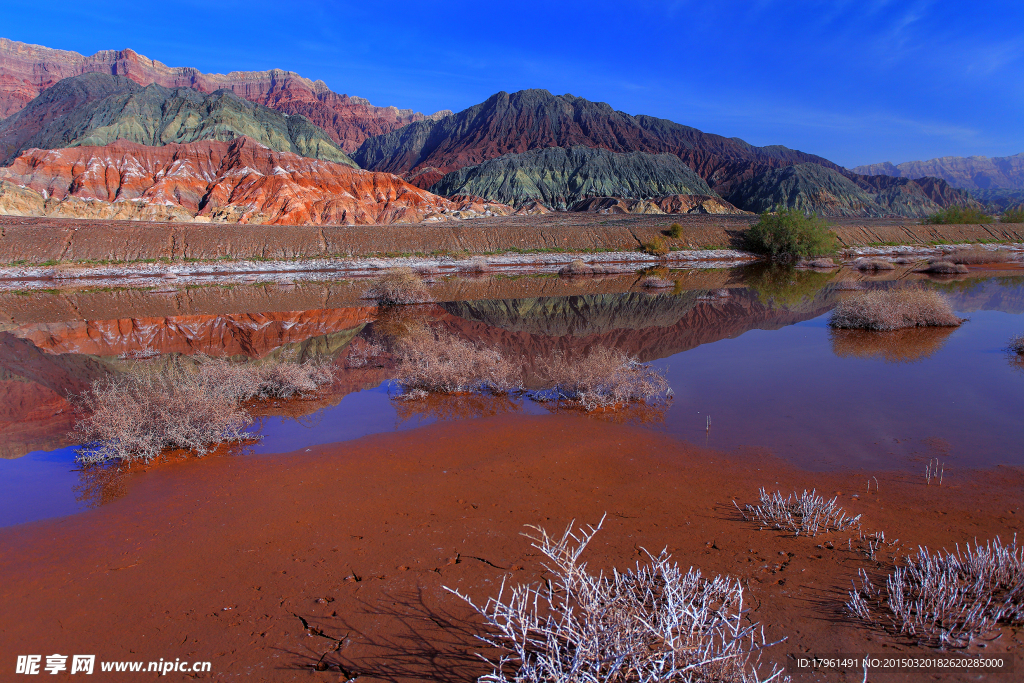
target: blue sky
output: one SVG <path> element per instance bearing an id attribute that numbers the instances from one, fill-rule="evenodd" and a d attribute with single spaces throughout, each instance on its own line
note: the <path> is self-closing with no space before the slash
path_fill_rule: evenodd
<path id="1" fill-rule="evenodd" d="M 215 2 L 54 2 L 50 0 L 0 0 L 0 36 L 90 54 L 102 49 L 130 48 L 172 66 L 194 66 L 205 72 L 282 68 L 325 81 L 335 91 L 368 98 L 371 102 L 428 112 L 469 107 L 498 91 L 537 88 L 604 101 L 625 112 L 658 116 L 758 145 L 779 144 L 821 155 L 847 166 L 887 160 L 897 162 L 951 155 L 1005 156 L 1024 150 L 1024 2 L 935 2 L 926 0 L 742 1 L 542 2 L 452 2 L 392 0 L 388 2 Z"/>

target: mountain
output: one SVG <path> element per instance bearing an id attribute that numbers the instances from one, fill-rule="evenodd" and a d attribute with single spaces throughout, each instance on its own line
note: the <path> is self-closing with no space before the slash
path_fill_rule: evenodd
<path id="1" fill-rule="evenodd" d="M 412 110 L 373 106 L 366 99 L 333 93 L 324 82 L 310 80 L 288 71 L 238 71 L 227 74 L 206 74 L 189 67 L 172 68 L 140 55 L 129 49 L 101 51 L 87 57 L 75 52 L 47 48 L 0 38 L 0 120 L 18 112 L 43 91 L 66 78 L 94 72 L 125 77 L 142 85 L 156 84 L 169 88 L 189 87 L 206 94 L 225 88 L 242 98 L 290 114 L 302 114 L 324 129 L 335 143 L 346 152 L 354 151 L 367 137 L 392 131 L 410 123 L 428 118 Z M 432 116 L 441 117 L 451 113 L 444 110 Z"/>
<path id="2" fill-rule="evenodd" d="M 355 166 L 345 153 L 339 149 L 323 130 L 302 115 L 289 115 L 243 99 L 228 90 L 219 90 L 207 95 L 186 86 L 172 89 L 157 85 L 141 86 L 128 78 L 97 73 L 91 73 L 62 80 L 33 100 L 23 109 L 0 123 L 0 149 L 7 152 L 2 163 L 8 163 L 24 150 L 32 148 L 48 149 L 82 146 L 102 146 L 117 140 L 126 140 L 152 146 L 174 143 L 188 143 L 200 140 L 230 140 L 244 135 L 272 149 Z"/>
<path id="3" fill-rule="evenodd" d="M 790 167 L 766 171 L 739 184 L 725 198 L 730 202 L 749 211 L 759 212 L 779 208 L 796 209 L 832 217 L 851 216 L 871 217 L 900 216 L 918 218 L 933 214 L 949 204 L 966 205 L 972 203 L 968 195 L 952 188 L 944 181 L 932 178 L 914 180 L 881 176 L 861 176 L 848 172 L 844 173 L 815 164 L 799 164 Z"/>
<path id="4" fill-rule="evenodd" d="M 560 210 L 571 210 L 584 200 L 595 197 L 625 197 L 637 199 L 647 199 L 673 194 L 714 195 L 706 182 L 676 156 L 668 154 L 614 153 L 604 149 L 575 146 L 571 148 L 553 147 L 533 150 L 519 154 L 509 154 L 448 173 L 429 190 L 440 195 L 474 195 L 520 208 L 531 202 L 539 202 L 549 208 Z"/>
<path id="5" fill-rule="evenodd" d="M 912 161 L 895 165 L 889 162 L 862 166 L 852 169 L 855 173 L 869 175 L 884 175 L 911 178 L 930 176 L 943 179 L 953 187 L 973 190 L 1024 189 L 1024 152 L 1012 156 L 991 158 L 982 156 L 960 157 L 945 157 L 922 161 Z"/>
<path id="6" fill-rule="evenodd" d="M 402 175 L 419 187 L 431 187 L 447 173 L 509 154 L 518 154 L 536 149 L 583 146 L 618 152 L 641 152 L 676 155 L 720 193 L 737 182 L 765 170 L 800 163 L 817 163 L 835 169 L 841 168 L 823 158 L 779 146 L 757 147 L 738 139 L 709 134 L 663 119 L 646 116 L 634 116 L 613 110 L 609 105 L 569 95 L 555 96 L 545 90 L 525 90 L 514 93 L 499 92 L 482 103 L 441 119 L 420 121 L 383 135 L 367 139 L 352 156 L 362 168 Z"/>
<path id="7" fill-rule="evenodd" d="M 345 165 L 272 150 L 244 136 L 229 142 L 205 141 L 156 147 L 120 140 L 104 147 L 77 147 L 54 150 L 32 149 L 17 157 L 11 165 L 0 169 L 0 213 L 88 218 L 158 220 L 215 220 L 248 223 L 299 224 L 367 224 L 412 222 L 511 213 L 510 206 L 451 201 L 405 183 L 392 175 L 362 171 Z"/>

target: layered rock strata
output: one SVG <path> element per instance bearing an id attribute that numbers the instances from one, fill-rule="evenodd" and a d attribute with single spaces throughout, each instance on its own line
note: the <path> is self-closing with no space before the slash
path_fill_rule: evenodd
<path id="1" fill-rule="evenodd" d="M 206 95 L 191 88 L 168 88 L 158 85 L 140 86 L 128 78 L 92 73 L 61 81 L 32 101 L 21 111 L 0 123 L 0 149 L 8 152 L 2 163 L 8 163 L 24 150 L 33 148 L 50 149 L 83 146 L 101 146 L 122 140 L 153 146 L 209 140 L 229 141 L 244 135 L 271 149 L 356 166 L 319 127 L 302 115 L 289 115 L 243 99 L 225 89 Z"/>
<path id="2" fill-rule="evenodd" d="M 56 150 L 31 150 L 18 157 L 9 167 L 0 168 L 0 214 L 84 218 L 217 221 L 295 225 L 407 223 L 512 213 L 510 206 L 474 201 L 455 202 L 419 189 L 390 174 L 366 172 L 344 165 L 271 150 L 243 136 L 231 142 L 206 141 L 153 147 L 122 141 L 101 147 L 79 147 Z"/>
<path id="3" fill-rule="evenodd" d="M 442 111 L 428 117 L 408 109 L 373 106 L 365 99 L 332 92 L 323 81 L 313 81 L 291 72 L 281 70 L 259 71 L 236 71 L 225 74 L 205 74 L 190 67 L 170 67 L 128 49 L 100 51 L 90 56 L 0 38 L 0 119 L 16 113 L 42 92 L 62 79 L 87 73 L 101 73 L 121 76 L 143 85 L 156 84 L 169 88 L 191 88 L 203 93 L 226 89 L 243 98 L 291 114 L 302 114 L 326 131 L 338 146 L 346 152 L 352 152 L 368 137 L 392 131 L 411 123 L 429 118 L 442 118 L 452 112 Z"/>

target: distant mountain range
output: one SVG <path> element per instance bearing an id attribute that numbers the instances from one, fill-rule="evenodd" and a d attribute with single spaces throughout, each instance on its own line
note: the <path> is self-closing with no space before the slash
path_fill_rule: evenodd
<path id="1" fill-rule="evenodd" d="M 897 165 L 887 162 L 856 167 L 852 169 L 854 173 L 869 175 L 885 175 L 898 177 L 915 178 L 927 176 L 941 178 L 954 187 L 969 190 L 1024 189 L 1024 153 L 1006 157 L 986 157 L 982 156 L 962 157 L 945 157 L 922 161 L 905 162 Z"/>
<path id="2" fill-rule="evenodd" d="M 922 217 L 949 205 L 970 205 L 976 201 L 941 178 L 891 178 L 891 173 L 849 171 L 819 156 L 777 145 L 760 147 L 662 119 L 616 111 L 607 104 L 541 90 L 497 93 L 481 103 L 454 114 L 446 111 L 430 116 L 391 107 L 374 107 L 365 100 L 332 92 L 324 83 L 279 70 L 206 75 L 192 68 L 172 68 L 128 50 L 99 52 L 90 56 L 0 39 L 0 117 L 0 158 L 3 165 L 33 170 L 5 173 L 6 187 L 0 194 L 0 212 L 9 211 L 4 202 L 16 202 L 22 209 L 62 197 L 75 212 L 87 210 L 79 189 L 53 185 L 82 175 L 77 171 L 54 171 L 40 201 L 19 195 L 20 178 L 46 176 L 46 164 L 67 165 L 77 154 L 42 155 L 34 149 L 110 148 L 111 153 L 84 154 L 110 168 L 121 168 L 126 142 L 153 147 L 178 145 L 169 157 L 210 154 L 209 142 L 250 141 L 244 148 L 262 160 L 295 154 L 330 165 L 329 172 L 313 164 L 289 162 L 292 185 L 305 188 L 295 208 L 265 194 L 286 186 L 255 178 L 266 173 L 242 166 L 231 171 L 248 176 L 260 189 L 254 205 L 217 213 L 228 220 L 260 215 L 275 222 L 324 221 L 415 220 L 480 214 L 456 208 L 466 203 L 507 211 L 539 204 L 549 209 L 621 212 L 718 212 L 791 208 L 833 216 L 885 216 Z M 429 209 L 392 211 L 387 193 L 347 196 L 348 188 L 370 186 L 330 180 L 324 185 L 342 194 L 311 193 L 321 175 L 338 178 L 337 164 L 360 167 L 420 187 Z M 164 209 L 98 207 L 97 211 L 138 218 L 165 214 L 182 219 L 203 215 L 204 207 L 188 199 L 170 198 Z M 131 199 L 136 205 L 150 201 L 144 191 Z M 165 158 L 132 149 L 134 157 Z M 221 182 L 224 174 L 203 179 L 207 184 Z M 105 202 L 127 201 L 110 192 Z"/>

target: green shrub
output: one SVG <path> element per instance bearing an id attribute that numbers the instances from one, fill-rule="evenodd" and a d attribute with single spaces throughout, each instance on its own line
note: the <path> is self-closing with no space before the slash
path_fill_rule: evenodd
<path id="1" fill-rule="evenodd" d="M 1002 214 L 1000 220 L 1001 223 L 1024 223 L 1024 206 L 1020 206 L 1018 207 L 1006 209 Z"/>
<path id="2" fill-rule="evenodd" d="M 970 207 L 950 206 L 924 219 L 923 224 L 978 224 L 991 223 L 993 218 L 980 209 L 975 207 Z"/>
<path id="3" fill-rule="evenodd" d="M 642 243 L 642 251 L 648 254 L 659 256 L 666 256 L 670 251 L 662 239 L 658 237 L 654 237 L 650 241 Z"/>
<path id="4" fill-rule="evenodd" d="M 674 223 L 669 227 L 668 234 L 671 238 L 676 239 L 680 238 L 682 235 L 682 226 L 678 223 Z"/>
<path id="5" fill-rule="evenodd" d="M 808 216 L 797 210 L 782 210 L 773 214 L 766 211 L 761 214 L 759 220 L 745 233 L 745 245 L 748 250 L 758 253 L 769 255 L 773 260 L 786 261 L 799 258 L 809 258 L 834 254 L 838 248 L 837 239 L 827 223 L 819 216 Z"/>

